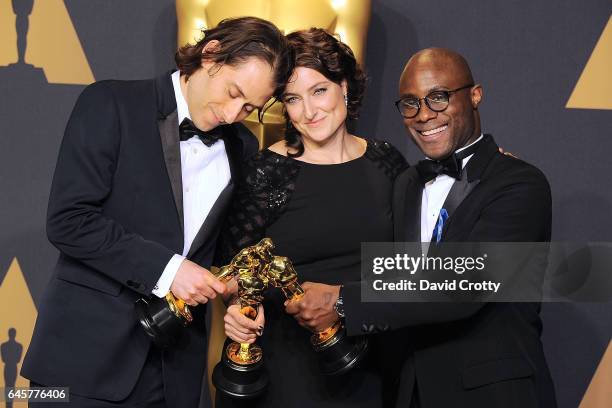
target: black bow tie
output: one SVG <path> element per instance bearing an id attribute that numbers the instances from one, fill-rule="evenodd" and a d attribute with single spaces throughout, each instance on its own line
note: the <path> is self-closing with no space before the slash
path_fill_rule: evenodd
<path id="1" fill-rule="evenodd" d="M 220 139 L 221 135 L 221 130 L 217 127 L 209 131 L 205 131 L 198 129 L 190 119 L 186 118 L 185 117 L 179 126 L 179 131 L 180 141 L 185 141 L 197 135 L 205 145 L 209 147 L 213 145 L 216 141 Z"/>
<path id="2" fill-rule="evenodd" d="M 423 182 L 426 183 L 435 178 L 441 174 L 445 174 L 460 181 L 463 168 L 462 163 L 464 158 L 468 157 L 476 151 L 480 142 L 480 141 L 459 152 L 456 152 L 442 160 L 422 160 L 417 163 L 416 168 Z"/>

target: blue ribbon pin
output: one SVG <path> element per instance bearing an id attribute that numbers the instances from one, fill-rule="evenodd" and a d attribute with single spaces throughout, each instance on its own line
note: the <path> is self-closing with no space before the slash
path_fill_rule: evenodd
<path id="1" fill-rule="evenodd" d="M 436 244 L 440 242 L 442 237 L 442 233 L 444 225 L 449 216 L 447 210 L 443 208 L 440 211 L 438 219 L 434 230 L 435 234 Z"/>

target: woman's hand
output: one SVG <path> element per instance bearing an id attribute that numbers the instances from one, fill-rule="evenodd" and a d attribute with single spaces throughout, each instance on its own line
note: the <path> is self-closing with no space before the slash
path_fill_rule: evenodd
<path id="1" fill-rule="evenodd" d="M 257 317 L 253 320 L 244 315 L 240 312 L 241 308 L 239 304 L 234 304 L 229 306 L 224 317 L 225 334 L 234 341 L 241 343 L 254 343 L 257 337 L 262 335 L 265 322 L 264 309 L 262 305 L 258 305 Z"/>

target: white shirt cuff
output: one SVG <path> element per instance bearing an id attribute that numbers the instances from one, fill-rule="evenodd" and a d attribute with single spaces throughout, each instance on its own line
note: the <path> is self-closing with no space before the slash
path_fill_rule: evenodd
<path id="1" fill-rule="evenodd" d="M 164 298 L 169 291 L 176 274 L 179 268 L 185 257 L 177 254 L 175 254 L 170 260 L 163 271 L 161 276 L 154 287 L 152 291 L 153 294 L 160 298 Z"/>

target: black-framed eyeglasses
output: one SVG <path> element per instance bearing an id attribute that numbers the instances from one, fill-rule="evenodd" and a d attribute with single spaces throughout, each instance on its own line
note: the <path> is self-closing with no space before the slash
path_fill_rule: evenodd
<path id="1" fill-rule="evenodd" d="M 421 100 L 423 100 L 430 110 L 437 112 L 441 112 L 448 108 L 450 96 L 454 93 L 474 86 L 474 84 L 472 83 L 453 90 L 437 90 L 431 92 L 423 98 L 419 98 L 407 96 L 396 101 L 395 104 L 400 114 L 405 118 L 412 118 L 416 117 L 420 110 L 421 106 Z"/>

